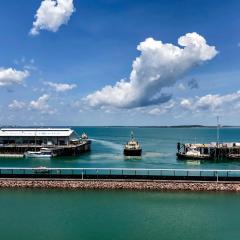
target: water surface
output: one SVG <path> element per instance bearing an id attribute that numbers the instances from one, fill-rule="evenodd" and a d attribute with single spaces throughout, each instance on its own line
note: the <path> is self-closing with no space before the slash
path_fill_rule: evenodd
<path id="1" fill-rule="evenodd" d="M 1 208 L 0 221 L 0 227 L 1 239 L 6 239 L 11 240 L 16 239 L 21 240 L 36 239 L 40 240 L 45 239 L 80 239 L 84 240 L 91 239 L 117 240 L 136 239 L 159 239 L 210 240 L 239 239 L 240 233 L 239 223 L 240 205 L 240 194 L 218 193 L 172 193 L 112 191 L 111 192 L 101 191 L 32 190 L 1 190 L 0 204 Z"/>
<path id="2" fill-rule="evenodd" d="M 0 166 L 10 167 L 8 166 L 21 167 L 35 167 L 39 166 L 60 167 L 113 167 L 148 168 L 195 168 L 240 169 L 240 161 L 225 161 L 221 162 L 209 161 L 178 161 L 176 158 L 176 148 L 177 142 L 196 142 L 205 143 L 216 142 L 216 129 L 212 128 L 159 128 L 117 127 L 75 127 L 75 130 L 80 134 L 85 131 L 93 141 L 92 146 L 92 151 L 77 157 L 57 158 L 51 160 L 27 159 L 0 159 Z M 143 148 L 143 156 L 139 159 L 129 158 L 131 159 L 125 159 L 123 155 L 123 147 L 130 137 L 130 133 L 133 130 L 137 139 L 141 144 Z M 240 128 L 225 128 L 220 130 L 220 140 L 223 142 L 240 142 Z"/>

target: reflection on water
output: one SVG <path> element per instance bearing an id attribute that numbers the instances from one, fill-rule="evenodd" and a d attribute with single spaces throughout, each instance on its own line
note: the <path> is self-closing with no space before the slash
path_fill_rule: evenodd
<path id="1" fill-rule="evenodd" d="M 200 165 L 201 163 L 201 161 L 199 160 L 186 160 L 186 164 L 189 165 Z"/>
<path id="2" fill-rule="evenodd" d="M 137 161 L 142 160 L 142 156 L 124 156 L 124 159 L 130 161 Z"/>

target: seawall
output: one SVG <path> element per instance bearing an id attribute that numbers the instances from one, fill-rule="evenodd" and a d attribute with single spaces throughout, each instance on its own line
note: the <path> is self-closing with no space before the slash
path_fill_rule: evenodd
<path id="1" fill-rule="evenodd" d="M 240 182 L 211 182 L 177 181 L 138 181 L 116 180 L 61 180 L 57 179 L 53 180 L 45 179 L 0 179 L 0 188 L 16 188 L 49 189 L 68 189 L 91 190 L 121 190 L 144 191 L 196 191 L 219 192 L 240 192 Z"/>

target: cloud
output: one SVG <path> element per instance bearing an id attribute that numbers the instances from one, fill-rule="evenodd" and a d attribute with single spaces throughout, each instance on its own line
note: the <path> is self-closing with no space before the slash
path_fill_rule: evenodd
<path id="1" fill-rule="evenodd" d="M 75 84 L 60 83 L 46 82 L 44 83 L 49 86 L 55 90 L 57 92 L 63 92 L 71 90 L 76 87 L 78 86 Z"/>
<path id="2" fill-rule="evenodd" d="M 25 103 L 21 101 L 14 100 L 7 106 L 12 110 L 19 110 L 24 108 L 26 104 Z"/>
<path id="3" fill-rule="evenodd" d="M 182 91 L 186 90 L 186 88 L 183 83 L 180 83 L 177 87 L 178 89 Z"/>
<path id="4" fill-rule="evenodd" d="M 167 104 L 168 105 L 164 104 L 162 105 L 151 109 L 149 112 L 149 114 L 154 115 L 159 115 L 164 114 L 170 111 L 176 106 L 176 102 L 172 100 Z"/>
<path id="5" fill-rule="evenodd" d="M 113 86 L 108 85 L 97 91 L 85 97 L 84 100 L 92 107 L 109 106 L 119 108 L 132 108 L 145 106 L 163 103 L 171 99 L 171 95 L 162 94 L 162 89 L 174 85 L 187 71 L 200 64 L 215 57 L 217 52 L 214 46 L 209 46 L 201 35 L 195 33 L 188 33 L 178 39 L 178 43 L 181 47 L 155 40 L 152 38 L 148 38 L 137 46 L 137 49 L 141 52 L 140 56 L 136 58 L 132 65 L 132 69 L 129 80 L 123 80 L 119 81 Z"/>
<path id="6" fill-rule="evenodd" d="M 200 97 L 197 97 L 193 99 L 182 99 L 180 103 L 180 104 L 184 109 L 193 111 L 197 112 L 204 111 L 212 111 L 212 112 L 221 110 L 225 108 L 229 110 L 226 111 L 230 111 L 232 109 L 236 108 L 240 103 L 240 91 L 238 91 L 233 93 L 224 95 L 214 94 L 208 94 L 204 96 Z"/>
<path id="7" fill-rule="evenodd" d="M 67 24 L 73 12 L 75 11 L 73 3 L 73 0 L 43 0 L 39 8 L 36 13 L 35 17 L 35 21 L 33 22 L 33 26 L 29 33 L 32 35 L 38 35 L 40 30 L 46 30 L 54 32 L 58 31 L 59 27 L 64 24 Z"/>
<path id="8" fill-rule="evenodd" d="M 56 110 L 51 108 L 48 104 L 50 97 L 48 94 L 43 94 L 43 95 L 38 98 L 38 99 L 34 101 L 34 100 L 30 102 L 29 106 L 30 110 L 36 110 L 41 112 L 42 113 L 52 114 L 56 112 Z"/>
<path id="9" fill-rule="evenodd" d="M 25 78 L 26 78 L 30 75 L 28 71 L 27 70 L 21 71 L 15 70 L 17 69 L 9 68 L 0 68 L 0 87 L 3 86 L 7 86 L 15 84 L 22 84 Z"/>
<path id="10" fill-rule="evenodd" d="M 193 78 L 189 80 L 188 83 L 187 82 L 189 88 L 192 89 L 198 89 L 199 87 L 198 81 L 194 78 Z"/>

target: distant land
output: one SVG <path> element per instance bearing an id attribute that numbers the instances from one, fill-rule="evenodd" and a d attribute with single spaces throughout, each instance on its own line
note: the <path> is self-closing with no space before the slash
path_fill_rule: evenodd
<path id="1" fill-rule="evenodd" d="M 92 127 L 99 128 L 216 128 L 217 126 L 212 125 L 206 126 L 208 125 L 172 125 L 166 126 L 168 125 L 156 126 L 122 126 L 118 125 L 114 126 L 75 126 L 71 125 L 61 126 L 24 126 L 2 125 L 4 126 L 0 126 L 0 128 L 54 128 L 54 127 L 58 128 L 75 127 L 88 128 Z M 224 128 L 240 128 L 240 126 L 226 125 L 222 125 L 219 127 Z"/>

